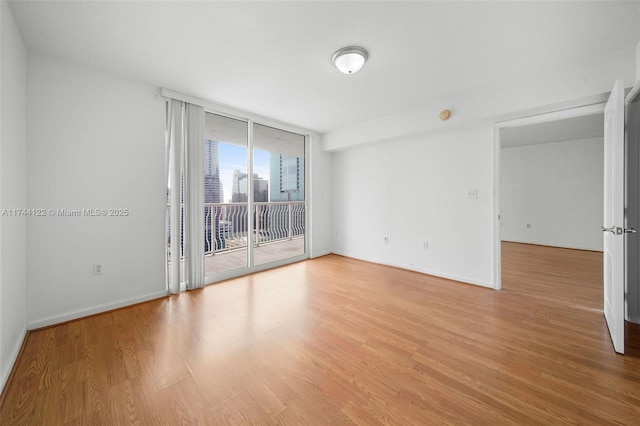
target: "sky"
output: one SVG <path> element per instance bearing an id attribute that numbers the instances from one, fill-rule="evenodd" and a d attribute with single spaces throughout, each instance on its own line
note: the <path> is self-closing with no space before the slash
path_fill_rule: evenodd
<path id="1" fill-rule="evenodd" d="M 247 173 L 247 148 L 238 145 L 219 142 L 219 149 L 220 175 L 221 184 L 224 192 L 224 202 L 230 202 L 232 195 L 233 172 L 237 169 Z M 270 164 L 270 155 L 268 151 L 254 149 L 254 172 L 264 179 L 269 180 Z"/>

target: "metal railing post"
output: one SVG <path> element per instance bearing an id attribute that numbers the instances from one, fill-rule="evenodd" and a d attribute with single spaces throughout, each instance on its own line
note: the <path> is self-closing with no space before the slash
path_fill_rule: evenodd
<path id="1" fill-rule="evenodd" d="M 254 209 L 255 225 L 256 229 L 255 234 L 256 236 L 254 244 L 256 246 L 258 246 L 260 242 L 260 224 L 261 220 L 260 219 L 259 206 L 256 202 L 254 205 Z"/>
<path id="2" fill-rule="evenodd" d="M 292 238 L 292 204 L 290 203 L 288 203 L 288 239 L 291 240 Z"/>

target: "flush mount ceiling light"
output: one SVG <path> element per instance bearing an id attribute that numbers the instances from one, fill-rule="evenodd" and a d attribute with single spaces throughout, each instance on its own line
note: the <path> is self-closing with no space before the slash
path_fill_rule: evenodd
<path id="1" fill-rule="evenodd" d="M 349 46 L 340 49 L 333 54 L 332 61 L 339 71 L 345 74 L 353 74 L 360 70 L 368 58 L 368 53 L 364 48 L 356 46 Z"/>

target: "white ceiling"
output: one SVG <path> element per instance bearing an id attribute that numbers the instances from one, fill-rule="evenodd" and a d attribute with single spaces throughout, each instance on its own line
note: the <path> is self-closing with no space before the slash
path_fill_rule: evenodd
<path id="1" fill-rule="evenodd" d="M 339 2 L 280 2 L 104 1 L 13 1 L 10 5 L 27 47 L 34 52 L 116 73 L 146 83 L 193 95 L 321 132 L 419 106 L 469 90 L 529 76 L 633 47 L 640 38 L 639 2 Z M 348 76 L 338 73 L 329 60 L 338 48 L 354 44 L 367 48 L 371 57 L 360 73 Z"/>
<path id="2" fill-rule="evenodd" d="M 604 136 L 604 113 L 600 113 L 590 115 L 570 118 L 546 122 L 523 126 L 504 128 L 500 129 L 500 140 L 502 148 L 511 148 L 515 147 L 565 141 L 586 139 Z"/>

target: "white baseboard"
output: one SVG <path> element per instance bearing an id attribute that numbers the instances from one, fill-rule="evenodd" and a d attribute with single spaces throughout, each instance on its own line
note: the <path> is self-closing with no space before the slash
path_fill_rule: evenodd
<path id="1" fill-rule="evenodd" d="M 456 281 L 461 283 L 474 285 L 478 286 L 493 289 L 495 284 L 487 282 L 474 279 L 467 277 L 444 273 L 428 269 L 414 268 L 408 268 L 401 266 L 397 266 L 397 267 L 414 271 L 441 278 L 450 279 L 448 280 Z"/>
<path id="2" fill-rule="evenodd" d="M 316 258 L 331 254 L 334 253 L 330 250 L 326 250 L 324 251 L 311 253 L 310 258 Z"/>
<path id="3" fill-rule="evenodd" d="M 35 320 L 28 322 L 27 327 L 30 330 L 41 328 L 92 315 L 135 304 L 167 296 L 167 291 L 162 291 L 122 300 L 95 306 L 48 317 Z"/>
<path id="4" fill-rule="evenodd" d="M 3 391 L 9 377 L 16 362 L 26 335 L 27 331 L 27 326 L 25 325 L 20 333 L 20 337 L 15 343 L 14 341 L 13 347 L 6 365 L 3 364 L 0 379 L 0 394 Z"/>
<path id="5" fill-rule="evenodd" d="M 502 242 L 508 242 L 524 244 L 537 245 L 551 247 L 555 247 L 560 248 L 577 250 L 592 251 L 603 252 L 603 249 L 599 247 L 592 247 L 573 245 L 553 244 L 549 243 L 529 241 L 510 239 L 502 239 Z"/>
<path id="6" fill-rule="evenodd" d="M 351 255 L 338 251 L 334 251 L 335 254 L 355 259 L 373 263 L 388 266 L 394 267 L 437 277 L 451 280 L 466 284 L 470 284 L 493 289 L 494 287 L 493 283 L 478 280 L 462 276 L 444 273 L 434 270 L 419 268 L 405 266 L 388 262 L 364 258 Z"/>

